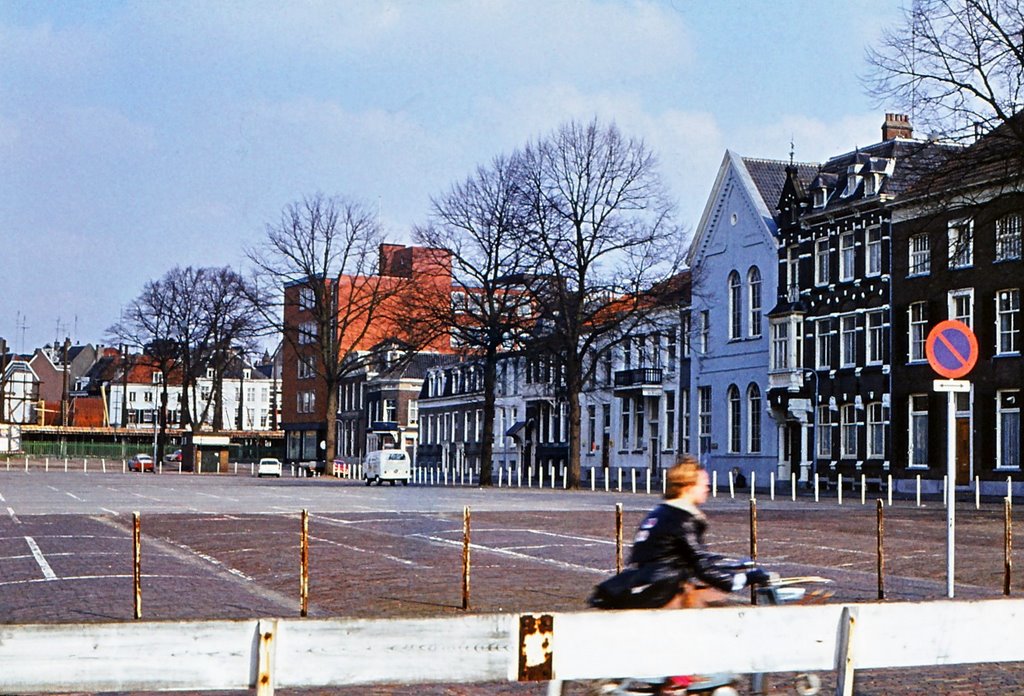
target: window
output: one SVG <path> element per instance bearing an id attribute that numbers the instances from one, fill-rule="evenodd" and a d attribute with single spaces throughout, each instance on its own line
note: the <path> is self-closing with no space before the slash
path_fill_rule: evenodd
<path id="1" fill-rule="evenodd" d="M 739 276 L 736 271 L 732 271 L 728 277 L 729 305 L 729 314 L 730 318 L 729 331 L 729 339 L 735 339 L 740 338 L 742 334 L 742 313 L 741 294 L 742 290 Z"/>
<path id="2" fill-rule="evenodd" d="M 798 301 L 799 293 L 799 248 L 795 245 L 788 248 L 786 252 L 786 271 L 787 293 L 787 301 L 792 302 Z"/>
<path id="3" fill-rule="evenodd" d="M 840 359 L 841 367 L 850 367 L 856 364 L 856 315 L 849 315 L 841 318 L 841 352 Z"/>
<path id="4" fill-rule="evenodd" d="M 1021 237 L 1022 223 L 1020 214 L 1010 214 L 996 221 L 996 261 L 1012 260 L 1021 258 Z"/>
<path id="5" fill-rule="evenodd" d="M 671 451 L 675 449 L 676 411 L 676 395 L 674 391 L 665 391 L 664 440 L 663 449 Z"/>
<path id="6" fill-rule="evenodd" d="M 928 464 L 928 395 L 911 395 L 909 399 L 910 429 L 910 437 L 909 468 L 927 468 Z"/>
<path id="7" fill-rule="evenodd" d="M 299 325 L 298 342 L 300 344 L 310 344 L 316 342 L 317 332 L 317 327 L 316 322 L 311 321 L 307 322 L 304 322 Z"/>
<path id="8" fill-rule="evenodd" d="M 1000 354 L 1015 353 L 1019 352 L 1018 330 L 1016 325 L 1020 307 L 1018 289 L 1007 289 L 996 292 L 996 300 L 997 320 L 996 325 L 997 339 L 996 352 Z"/>
<path id="9" fill-rule="evenodd" d="M 818 406 L 818 416 L 817 455 L 819 458 L 828 459 L 832 457 L 832 444 L 835 425 L 833 418 L 833 411 L 828 405 Z"/>
<path id="10" fill-rule="evenodd" d="M 844 458 L 857 458 L 857 422 L 856 409 L 853 404 L 847 404 L 842 407 L 841 412 L 841 456 Z"/>
<path id="11" fill-rule="evenodd" d="M 689 312 L 684 312 L 680 318 L 680 335 L 682 344 L 681 347 L 681 358 L 690 358 L 690 346 L 691 318 Z"/>
<path id="12" fill-rule="evenodd" d="M 855 249 L 854 234 L 851 230 L 840 235 L 840 264 L 839 275 L 841 281 L 848 281 L 853 279 L 855 271 Z"/>
<path id="13" fill-rule="evenodd" d="M 868 404 L 867 409 L 868 420 L 867 431 L 867 457 L 872 458 L 884 458 L 885 454 L 886 428 L 889 419 L 883 404 L 878 402 Z"/>
<path id="14" fill-rule="evenodd" d="M 909 243 L 909 275 L 926 275 L 930 273 L 930 237 L 926 234 L 916 234 L 911 237 Z"/>
<path id="15" fill-rule="evenodd" d="M 680 393 L 679 405 L 681 426 L 680 437 L 680 451 L 685 452 L 691 452 L 690 439 L 691 427 L 690 410 L 689 393 L 688 389 L 682 389 Z"/>
<path id="16" fill-rule="evenodd" d="M 1019 402 L 1020 394 L 1018 390 L 1006 390 L 997 392 L 997 468 L 1020 468 L 1020 444 L 1021 440 L 1020 423 L 1020 409 Z"/>
<path id="17" fill-rule="evenodd" d="M 670 372 L 674 372 L 677 367 L 677 358 L 678 346 L 677 331 L 675 327 L 672 327 L 666 336 L 666 367 Z"/>
<path id="18" fill-rule="evenodd" d="M 410 400 L 407 405 L 407 420 L 410 425 L 418 423 L 418 400 Z"/>
<path id="19" fill-rule="evenodd" d="M 950 291 L 948 297 L 948 308 L 949 318 L 961 321 L 969 327 L 973 329 L 973 289 L 958 290 Z"/>
<path id="20" fill-rule="evenodd" d="M 884 323 L 885 313 L 882 311 L 874 311 L 868 313 L 866 317 L 867 329 L 867 360 L 868 364 L 880 364 L 884 361 L 885 349 L 885 328 Z"/>
<path id="21" fill-rule="evenodd" d="M 815 240 L 815 285 L 822 286 L 829 284 L 829 262 L 830 258 L 828 237 Z"/>
<path id="22" fill-rule="evenodd" d="M 591 404 L 587 406 L 587 431 L 589 438 L 588 446 L 586 451 L 589 453 L 594 453 L 597 449 L 597 434 L 596 430 L 597 426 L 596 411 L 596 405 Z"/>
<path id="23" fill-rule="evenodd" d="M 759 269 L 755 266 L 750 268 L 748 274 L 749 296 L 749 319 L 748 334 L 752 337 L 760 337 L 762 333 L 761 323 L 762 319 L 762 281 Z"/>
<path id="24" fill-rule="evenodd" d="M 880 275 L 882 271 L 882 236 L 881 227 L 876 225 L 867 229 L 866 275 Z"/>
<path id="25" fill-rule="evenodd" d="M 727 392 L 728 409 L 729 453 L 737 453 L 741 451 L 742 441 L 741 432 L 741 402 L 738 388 L 734 385 L 729 385 Z"/>
<path id="26" fill-rule="evenodd" d="M 645 397 L 639 396 L 634 399 L 634 418 L 635 432 L 634 449 L 640 449 L 644 443 L 644 433 L 646 422 L 644 415 L 644 405 Z"/>
<path id="27" fill-rule="evenodd" d="M 830 368 L 832 365 L 832 346 L 835 333 L 835 324 L 833 319 L 822 319 L 817 322 L 816 349 L 816 366 L 819 368 Z"/>
<path id="28" fill-rule="evenodd" d="M 709 310 L 701 310 L 700 315 L 700 349 L 703 354 L 707 354 L 709 349 L 710 329 L 710 315 Z"/>
<path id="29" fill-rule="evenodd" d="M 620 449 L 624 450 L 628 449 L 630 440 L 631 430 L 630 423 L 631 425 L 631 399 L 623 396 L 620 400 L 620 415 L 621 419 L 620 442 Z"/>
<path id="30" fill-rule="evenodd" d="M 712 403 L 712 389 L 709 387 L 698 387 L 698 415 L 699 441 L 700 453 L 705 453 L 711 451 Z"/>
<path id="31" fill-rule="evenodd" d="M 813 193 L 814 200 L 813 204 L 815 208 L 824 208 L 827 202 L 827 189 L 824 187 L 814 189 L 814 195 Z"/>
<path id="32" fill-rule="evenodd" d="M 910 361 L 923 361 L 927 359 L 926 352 L 926 343 L 928 331 L 927 325 L 928 321 L 927 302 L 914 302 L 908 307 L 909 325 L 909 337 Z"/>
<path id="33" fill-rule="evenodd" d="M 949 222 L 948 227 L 948 251 L 949 267 L 952 269 L 965 268 L 973 265 L 973 220 L 968 219 Z"/>
<path id="34" fill-rule="evenodd" d="M 772 323 L 772 370 L 785 370 L 789 368 L 789 324 L 785 322 Z"/>
<path id="35" fill-rule="evenodd" d="M 158 385 L 163 383 L 163 374 L 158 371 L 153 371 L 151 374 L 151 384 Z"/>
<path id="36" fill-rule="evenodd" d="M 297 378 L 302 379 L 315 377 L 314 356 L 298 357 L 297 370 Z"/>
<path id="37" fill-rule="evenodd" d="M 751 453 L 761 453 L 761 393 L 757 383 L 751 383 L 748 387 L 747 393 L 748 409 L 748 451 Z"/>

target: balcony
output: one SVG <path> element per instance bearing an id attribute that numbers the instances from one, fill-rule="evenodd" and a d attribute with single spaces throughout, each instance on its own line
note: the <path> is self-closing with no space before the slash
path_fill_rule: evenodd
<path id="1" fill-rule="evenodd" d="M 616 394 L 634 394 L 638 393 L 644 396 L 660 396 L 663 392 L 663 370 L 659 368 L 637 368 L 625 370 L 616 371 L 614 375 L 614 390 Z"/>

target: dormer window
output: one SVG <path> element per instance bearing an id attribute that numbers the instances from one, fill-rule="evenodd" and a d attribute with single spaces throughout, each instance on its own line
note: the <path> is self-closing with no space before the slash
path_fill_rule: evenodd
<path id="1" fill-rule="evenodd" d="M 847 172 L 846 187 L 843 196 L 846 197 L 852 196 L 856 191 L 860 184 L 862 176 L 859 173 L 859 165 L 854 164 L 847 167 Z"/>
<path id="2" fill-rule="evenodd" d="M 821 208 L 825 207 L 827 200 L 827 190 L 824 186 L 814 191 L 814 199 L 813 204 L 815 208 Z"/>
<path id="3" fill-rule="evenodd" d="M 871 173 L 865 179 L 865 187 L 864 196 L 874 196 L 877 192 L 879 175 Z"/>

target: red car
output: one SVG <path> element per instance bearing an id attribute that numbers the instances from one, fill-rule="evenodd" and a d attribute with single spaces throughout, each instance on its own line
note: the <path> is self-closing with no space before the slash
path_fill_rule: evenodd
<path id="1" fill-rule="evenodd" d="M 142 472 L 147 471 L 155 473 L 154 461 L 150 455 L 140 453 L 135 455 L 128 461 L 127 465 L 128 471 L 138 471 Z"/>

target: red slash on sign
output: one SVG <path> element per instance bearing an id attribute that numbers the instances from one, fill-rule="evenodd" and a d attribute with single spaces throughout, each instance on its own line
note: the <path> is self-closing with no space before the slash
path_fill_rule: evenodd
<path id="1" fill-rule="evenodd" d="M 954 320 L 946 320 L 938 324 L 930 331 L 926 343 L 926 354 L 930 365 L 938 374 L 950 379 L 957 379 L 967 374 L 976 364 L 978 356 L 978 346 L 976 338 L 971 329 L 964 323 Z"/>

